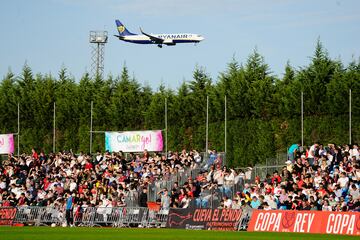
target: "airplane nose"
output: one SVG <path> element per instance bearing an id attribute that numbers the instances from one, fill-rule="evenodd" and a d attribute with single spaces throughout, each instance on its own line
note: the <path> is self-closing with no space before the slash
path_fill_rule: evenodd
<path id="1" fill-rule="evenodd" d="M 199 40 L 202 41 L 206 38 L 203 37 L 199 37 Z"/>

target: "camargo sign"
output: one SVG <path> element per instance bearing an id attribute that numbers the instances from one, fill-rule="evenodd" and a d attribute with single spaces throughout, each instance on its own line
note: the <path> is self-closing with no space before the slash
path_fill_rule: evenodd
<path id="1" fill-rule="evenodd" d="M 248 227 L 248 231 L 284 232 L 316 233 L 329 234 L 337 234 L 360 235 L 360 213 L 356 212 L 332 212 L 310 211 L 271 211 L 255 210 L 253 214 Z"/>
<path id="2" fill-rule="evenodd" d="M 105 149 L 111 152 L 115 151 L 132 152 L 141 152 L 145 150 L 157 152 L 163 150 L 163 145 L 162 130 L 157 130 L 153 131 L 137 131 L 115 132 L 105 132 Z"/>

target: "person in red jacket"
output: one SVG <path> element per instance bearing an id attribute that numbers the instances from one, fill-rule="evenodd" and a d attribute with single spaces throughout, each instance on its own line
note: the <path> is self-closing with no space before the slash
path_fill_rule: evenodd
<path id="1" fill-rule="evenodd" d="M 38 153 L 36 152 L 34 148 L 32 148 L 32 157 L 37 160 L 39 159 Z"/>
<path id="2" fill-rule="evenodd" d="M 274 171 L 273 174 L 273 176 L 271 180 L 273 185 L 274 184 L 276 180 L 276 183 L 280 183 L 282 179 L 281 178 L 281 177 L 278 173 L 278 171 Z"/>

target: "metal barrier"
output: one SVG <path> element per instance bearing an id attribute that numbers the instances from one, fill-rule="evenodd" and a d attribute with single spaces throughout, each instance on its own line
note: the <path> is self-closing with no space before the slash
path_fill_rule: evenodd
<path id="1" fill-rule="evenodd" d="M 251 207 L 247 206 L 246 205 L 243 209 L 242 207 L 242 214 L 237 225 L 237 230 L 240 231 L 246 231 L 250 221 L 251 217 L 253 213 L 253 209 Z"/>
<path id="2" fill-rule="evenodd" d="M 74 210 L 72 217 L 73 223 L 76 226 L 84 226 L 91 227 L 95 226 L 102 227 L 165 227 L 169 210 L 161 210 L 157 211 L 142 207 L 89 207 L 83 208 L 79 207 Z M 36 226 L 47 225 L 65 225 L 66 223 L 65 211 L 62 209 L 54 207 L 45 207 L 23 206 L 17 208 L 17 210 L 12 223 L 20 223 L 26 225 L 32 225 Z M 5 210 L 5 208 L 0 208 L 1 210 Z"/>
<path id="3" fill-rule="evenodd" d="M 96 211 L 96 209 L 95 207 L 91 207 L 81 208 L 81 207 L 75 211 L 73 218 L 74 216 L 74 222 L 75 226 L 86 226 L 90 227 L 95 225 L 93 224 Z"/>
<path id="4" fill-rule="evenodd" d="M 148 213 L 148 220 L 145 226 L 146 227 L 148 228 L 153 227 L 162 228 L 166 227 L 167 220 L 169 212 L 169 210 L 162 209 L 158 211 L 153 210 L 149 210 Z"/>
<path id="5" fill-rule="evenodd" d="M 162 210 L 151 209 L 140 207 L 90 207 L 82 208 L 78 207 L 73 214 L 73 222 L 75 226 L 79 226 L 92 227 L 96 226 L 101 227 L 143 227 L 149 228 L 153 227 L 162 228 L 166 227 L 170 210 L 160 209 Z M 45 225 L 66 226 L 66 216 L 64 209 L 59 207 L 47 207 L 25 206 L 17 207 L 16 214 L 13 220 L 12 224 L 16 224 L 20 223 L 26 225 L 40 226 Z M 244 207 L 242 210 L 242 214 L 236 226 L 236 230 L 246 230 L 253 211 L 250 207 Z M 0 207 L 0 211 L 7 209 Z M 4 217 L 0 219 L 6 219 Z"/>

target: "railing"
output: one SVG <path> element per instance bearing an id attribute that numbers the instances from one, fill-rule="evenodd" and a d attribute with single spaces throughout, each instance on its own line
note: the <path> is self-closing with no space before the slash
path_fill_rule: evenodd
<path id="1" fill-rule="evenodd" d="M 169 210 L 155 210 L 142 207 L 93 207 L 79 208 L 72 210 L 68 217 L 64 208 L 50 207 L 22 206 L 15 208 L 0 208 L 4 212 L 8 212 L 12 211 L 14 214 L 0 215 L 0 223 L 5 223 L 1 225 L 7 225 L 20 224 L 38 226 L 47 225 L 64 226 L 68 225 L 94 227 L 92 226 L 105 227 L 165 227 Z"/>
<path id="2" fill-rule="evenodd" d="M 175 174 L 172 174 L 166 177 L 163 178 L 165 179 L 155 181 L 148 186 L 148 201 L 156 201 L 158 198 L 157 193 L 161 190 L 165 188 L 169 190 L 169 192 L 170 192 L 176 182 L 177 182 L 179 186 L 182 186 L 186 182 L 190 179 L 188 178 L 194 179 L 199 175 L 200 171 L 207 169 L 208 169 L 211 164 L 210 160 L 209 158 L 205 158 L 205 153 L 200 153 L 202 159 L 199 163 L 198 161 L 198 166 L 195 168 L 190 168 L 182 170 L 181 170 Z M 217 153 L 218 159 L 220 159 L 219 161 L 219 165 L 224 166 L 226 161 L 226 157 L 225 153 L 219 152 L 221 153 Z"/>

